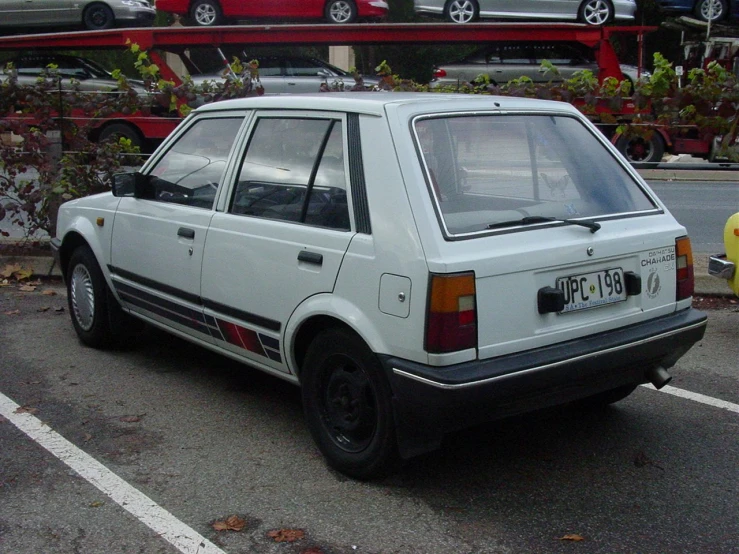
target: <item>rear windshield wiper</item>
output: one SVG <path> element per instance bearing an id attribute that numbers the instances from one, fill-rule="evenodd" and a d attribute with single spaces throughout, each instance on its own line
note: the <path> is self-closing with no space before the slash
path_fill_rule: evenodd
<path id="1" fill-rule="evenodd" d="M 527 216 L 520 219 L 493 223 L 487 226 L 488 229 L 492 229 L 517 225 L 525 225 L 549 222 L 559 222 L 586 227 L 593 233 L 597 232 L 601 227 L 600 223 L 584 220 L 562 219 L 558 218 L 541 216 Z"/>

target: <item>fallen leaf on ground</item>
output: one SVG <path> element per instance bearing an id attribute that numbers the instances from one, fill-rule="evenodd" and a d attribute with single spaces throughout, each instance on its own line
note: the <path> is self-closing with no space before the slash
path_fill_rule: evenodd
<path id="1" fill-rule="evenodd" d="M 29 279 L 33 274 L 33 270 L 31 269 L 18 269 L 20 270 L 14 272 L 12 275 L 16 280 L 20 281 L 25 279 Z"/>
<path id="2" fill-rule="evenodd" d="M 55 307 L 55 312 L 59 313 L 63 313 L 65 311 L 64 307 L 57 307 L 56 309 Z"/>
<path id="3" fill-rule="evenodd" d="M 16 272 L 22 269 L 19 264 L 8 264 L 0 271 L 0 275 L 4 278 L 9 278 Z"/>
<path id="4" fill-rule="evenodd" d="M 51 289 L 46 289 L 42 291 L 42 295 L 53 296 L 57 294 L 55 290 Z"/>
<path id="5" fill-rule="evenodd" d="M 36 310 L 39 312 L 45 312 L 49 310 L 51 308 L 48 306 L 43 306 L 45 307 L 40 307 Z"/>
<path id="6" fill-rule="evenodd" d="M 19 290 L 23 292 L 33 292 L 37 289 L 36 288 L 35 286 L 28 285 L 24 285 L 19 287 Z"/>
<path id="7" fill-rule="evenodd" d="M 15 410 L 15 413 L 19 414 L 24 413 L 34 414 L 38 412 L 38 409 L 33 407 L 23 406 L 21 406 Z"/>
<path id="8" fill-rule="evenodd" d="M 305 534 L 303 530 L 297 529 L 281 529 L 277 530 L 272 530 L 266 534 L 276 542 L 294 542 L 304 538 Z"/>
<path id="9" fill-rule="evenodd" d="M 95 501 L 90 504 L 90 507 L 94 507 L 94 508 L 103 506 L 105 504 L 101 501 Z"/>
<path id="10" fill-rule="evenodd" d="M 85 433 L 83 440 L 83 442 L 87 443 L 88 442 L 92 439 L 92 435 L 88 433 Z"/>
<path id="11" fill-rule="evenodd" d="M 238 516 L 233 515 L 222 521 L 217 521 L 212 524 L 213 528 L 218 531 L 224 531 L 229 530 L 238 532 L 243 530 L 246 524 L 246 521 Z"/>
<path id="12" fill-rule="evenodd" d="M 577 534 L 568 534 L 560 538 L 560 540 L 578 542 L 586 540 L 581 536 Z"/>
<path id="13" fill-rule="evenodd" d="M 141 416 L 131 415 L 129 416 L 123 416 L 119 418 L 119 421 L 129 423 L 139 422 L 141 420 Z"/>
<path id="14" fill-rule="evenodd" d="M 17 309 L 15 310 L 5 312 L 5 315 L 12 316 L 16 315 L 20 315 L 21 311 Z"/>

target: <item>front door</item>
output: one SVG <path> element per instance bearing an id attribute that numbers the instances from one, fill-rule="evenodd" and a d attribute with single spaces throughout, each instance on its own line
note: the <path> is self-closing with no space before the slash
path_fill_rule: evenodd
<path id="1" fill-rule="evenodd" d="M 344 255 L 351 240 L 350 202 L 347 193 L 345 118 L 330 114 L 299 115 L 283 112 L 258 114 L 253 124 L 247 150 L 237 174 L 238 179 L 225 212 L 215 213 L 206 240 L 202 276 L 202 293 L 205 315 L 216 322 L 223 336 L 215 338 L 223 347 L 266 369 L 288 372 L 283 341 L 285 324 L 298 305 L 311 296 L 332 291 Z"/>
<path id="2" fill-rule="evenodd" d="M 147 192 L 144 196 L 122 198 L 115 216 L 111 250 L 111 273 L 114 285 L 123 305 L 153 320 L 185 333 L 210 342 L 211 333 L 203 316 L 200 295 L 200 274 L 207 229 L 214 212 L 213 207 L 226 167 L 228 156 L 244 117 L 235 115 L 227 117 L 202 117 L 193 121 L 147 172 Z"/>

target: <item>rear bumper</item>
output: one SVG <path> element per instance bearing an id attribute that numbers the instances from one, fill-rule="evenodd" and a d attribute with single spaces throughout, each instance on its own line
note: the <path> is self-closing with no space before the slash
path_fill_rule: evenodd
<path id="1" fill-rule="evenodd" d="M 647 383 L 646 372 L 657 365 L 668 369 L 704 335 L 707 315 L 692 308 L 658 319 L 560 344 L 488 360 L 476 361 L 443 368 L 432 367 L 392 357 L 381 357 L 393 390 L 401 455 L 409 457 L 438 447 L 444 433 L 483 422 L 576 400 L 625 385 Z"/>

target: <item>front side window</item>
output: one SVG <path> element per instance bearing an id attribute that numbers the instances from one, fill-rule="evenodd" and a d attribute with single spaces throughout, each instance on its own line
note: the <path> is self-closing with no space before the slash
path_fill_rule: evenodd
<path id="1" fill-rule="evenodd" d="M 233 213 L 288 221 L 343 230 L 350 230 L 347 198 L 342 121 L 330 119 L 272 118 L 258 119 L 241 166 L 239 177 L 231 207 Z"/>
<path id="2" fill-rule="evenodd" d="M 149 177 L 152 199 L 161 201 L 177 203 L 205 208 L 211 208 L 224 173 L 229 154 L 243 119 L 241 116 L 227 118 L 206 118 L 196 121 L 177 140 L 151 170 Z"/>
<path id="3" fill-rule="evenodd" d="M 653 202 L 595 136 L 576 118 L 564 116 L 500 114 L 417 118 L 413 125 L 427 179 L 448 233 L 453 235 L 486 231 L 526 224 L 531 218 L 584 219 L 655 209 Z"/>

